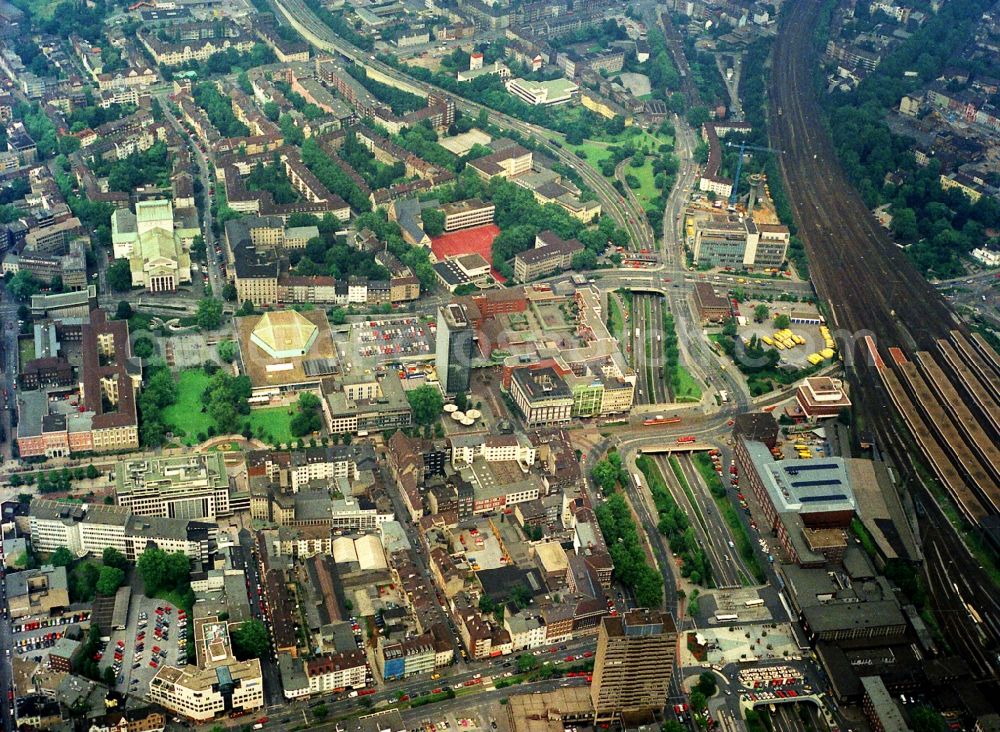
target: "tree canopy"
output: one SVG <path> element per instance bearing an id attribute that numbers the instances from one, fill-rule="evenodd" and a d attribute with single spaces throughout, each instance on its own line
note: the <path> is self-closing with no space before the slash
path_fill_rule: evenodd
<path id="1" fill-rule="evenodd" d="M 153 595 L 161 591 L 183 591 L 189 588 L 189 581 L 190 559 L 182 552 L 168 553 L 156 547 L 150 547 L 145 550 L 139 558 L 136 564 L 137 571 L 144 584 L 146 595 Z"/>
<path id="2" fill-rule="evenodd" d="M 7 285 L 8 290 L 15 299 L 22 302 L 26 302 L 34 295 L 41 291 L 42 283 L 32 272 L 25 270 L 17 272 L 9 281 Z"/>
<path id="3" fill-rule="evenodd" d="M 114 595 L 124 580 L 125 574 L 123 570 L 116 567 L 105 566 L 101 568 L 99 577 L 96 586 L 96 591 L 98 595 L 109 596 Z"/>
<path id="4" fill-rule="evenodd" d="M 196 320 L 200 328 L 207 330 L 211 330 L 219 327 L 222 322 L 223 308 L 223 304 L 220 300 L 210 297 L 199 300 L 196 316 Z"/>
<path id="5" fill-rule="evenodd" d="M 128 259 L 115 259 L 108 268 L 106 276 L 109 287 L 114 291 L 119 292 L 125 292 L 131 289 L 132 285 L 132 278 L 130 265 Z"/>
<path id="6" fill-rule="evenodd" d="M 444 400 L 439 390 L 432 386 L 426 385 L 406 392 L 407 398 L 413 411 L 414 422 L 419 425 L 429 425 L 439 418 L 444 404 Z"/>
<path id="7" fill-rule="evenodd" d="M 239 660 L 246 660 L 254 658 L 265 658 L 269 655 L 270 647 L 270 638 L 266 626 L 257 618 L 246 621 L 234 630 L 231 634 L 232 645 L 234 653 Z"/>

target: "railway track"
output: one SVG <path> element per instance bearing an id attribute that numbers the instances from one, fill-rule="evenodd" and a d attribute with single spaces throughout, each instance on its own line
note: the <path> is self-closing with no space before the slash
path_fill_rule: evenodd
<path id="1" fill-rule="evenodd" d="M 771 146 L 784 150 L 779 163 L 792 209 L 807 252 L 816 290 L 830 305 L 831 324 L 855 390 L 857 419 L 878 436 L 879 450 L 909 477 L 916 500 L 927 508 L 924 520 L 925 576 L 931 589 L 931 606 L 951 647 L 962 655 L 985 694 L 998 694 L 1000 631 L 993 623 L 977 622 L 965 607 L 990 608 L 997 590 L 922 479 L 907 437 L 900 433 L 893 407 L 897 408 L 923 454 L 973 527 L 989 512 L 942 443 L 948 439 L 935 432 L 912 402 L 895 370 L 881 363 L 878 349 L 894 346 L 913 359 L 919 351 L 939 352 L 938 341 L 949 340 L 952 331 L 965 332 L 960 320 L 879 226 L 847 178 L 837 158 L 817 100 L 815 30 L 822 0 L 803 0 L 788 6 L 774 44 L 769 87 L 769 127 Z M 999 373 L 987 363 L 979 375 L 986 387 Z M 968 404 L 979 421 L 986 425 L 988 411 L 977 404 Z M 966 586 L 961 594 L 946 579 L 960 573 Z M 876 341 L 871 355 L 860 347 L 868 334 Z M 962 382 L 950 364 L 946 376 L 954 385 Z M 980 357 L 996 359 L 977 342 Z"/>
<path id="2" fill-rule="evenodd" d="M 815 95 L 813 34 L 821 2 L 806 0 L 792 5 L 775 40 L 770 89 L 770 129 L 772 146 L 786 151 L 779 160 L 798 228 L 806 247 L 817 290 L 831 305 L 834 325 L 848 332 L 841 340 L 849 341 L 861 331 L 870 331 L 883 343 L 931 349 L 936 338 L 945 336 L 958 322 L 942 299 L 880 227 L 846 177 L 837 157 Z"/>

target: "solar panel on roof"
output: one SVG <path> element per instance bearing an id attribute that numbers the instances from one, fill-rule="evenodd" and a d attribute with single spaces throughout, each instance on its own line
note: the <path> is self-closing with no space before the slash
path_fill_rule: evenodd
<path id="1" fill-rule="evenodd" d="M 801 497 L 800 500 L 805 503 L 835 501 L 839 501 L 846 500 L 847 498 L 846 494 L 827 494 L 829 495 L 806 496 Z"/>
<path id="2" fill-rule="evenodd" d="M 806 470 L 835 470 L 839 468 L 839 466 L 835 464 L 802 464 L 797 462 L 792 466 L 787 466 L 786 471 L 791 473 L 794 472 Z"/>
<path id="3" fill-rule="evenodd" d="M 833 485 L 840 485 L 841 481 L 838 479 L 816 479 L 818 480 L 798 481 L 792 481 L 790 485 L 798 488 Z"/>

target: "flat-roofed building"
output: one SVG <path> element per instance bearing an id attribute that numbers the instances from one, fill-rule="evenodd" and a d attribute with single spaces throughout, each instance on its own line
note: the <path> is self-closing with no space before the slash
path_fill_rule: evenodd
<path id="1" fill-rule="evenodd" d="M 531 105 L 540 106 L 548 106 L 564 104 L 574 99 L 580 87 L 568 79 L 562 78 L 545 81 L 532 81 L 520 78 L 515 78 L 507 81 L 505 85 L 508 92 Z"/>
<path id="2" fill-rule="evenodd" d="M 820 419 L 838 416 L 843 409 L 850 409 L 852 404 L 845 391 L 844 384 L 841 380 L 828 377 L 807 377 L 796 391 L 796 399 L 799 406 L 809 419 Z"/>
<path id="3" fill-rule="evenodd" d="M 846 528 L 855 514 L 856 505 L 844 459 L 839 457 L 776 461 L 765 444 L 740 437 L 734 450 L 739 471 L 744 480 L 743 491 L 750 487 L 760 503 L 770 528 L 777 528 L 779 515 L 785 513 L 798 514 L 807 528 Z"/>
<path id="4" fill-rule="evenodd" d="M 115 468 L 115 486 L 117 503 L 138 515 L 190 519 L 211 519 L 231 515 L 230 498 L 230 485 L 223 454 L 217 452 L 197 455 L 162 457 L 120 461 Z"/>
<path id="5" fill-rule="evenodd" d="M 511 732 L 562 732 L 579 724 L 581 728 L 589 727 L 593 721 L 593 707 L 587 687 L 583 686 L 561 688 L 548 692 L 517 694 L 510 697 L 506 706 L 508 727 Z"/>
<path id="6" fill-rule="evenodd" d="M 5 574 L 6 595 L 11 619 L 37 615 L 48 615 L 52 610 L 69 607 L 70 603 L 68 591 L 67 576 L 65 567 L 55 567 L 51 565 L 46 565 L 38 569 L 31 569 Z"/>
<path id="7" fill-rule="evenodd" d="M 590 690 L 596 723 L 601 723 L 619 720 L 630 723 L 659 718 L 665 703 L 676 657 L 677 630 L 672 615 L 643 608 L 636 608 L 618 616 L 604 617 L 598 629 L 598 641 Z"/>
<path id="8" fill-rule="evenodd" d="M 768 269 L 781 267 L 785 260 L 791 232 L 785 226 L 774 224 L 758 224 L 751 217 L 730 213 L 711 213 L 694 217 L 692 251 L 695 264 L 700 264 L 737 269 Z"/>
<path id="9" fill-rule="evenodd" d="M 377 381 L 377 393 L 371 398 L 352 398 L 342 389 L 335 389 L 325 395 L 328 408 L 329 430 L 333 433 L 353 433 L 391 430 L 409 426 L 412 421 L 412 411 L 397 372 L 391 371 Z"/>
<path id="10" fill-rule="evenodd" d="M 568 423 L 571 419 L 574 401 L 573 396 L 564 379 L 551 367 L 533 368 L 522 368 L 512 371 L 510 393 L 512 398 L 522 415 L 527 427 L 546 426 Z"/>
<path id="11" fill-rule="evenodd" d="M 514 259 L 514 266 L 515 276 L 518 281 L 525 282 L 543 276 L 552 272 L 566 269 L 571 266 L 573 255 L 583 250 L 583 245 L 576 239 L 564 240 L 550 230 L 537 233 L 534 248 L 518 253 Z"/>
<path id="12" fill-rule="evenodd" d="M 481 200 L 473 198 L 442 205 L 441 209 L 445 216 L 444 229 L 447 232 L 489 224 L 494 221 L 495 207 L 494 203 L 485 203 Z"/>
<path id="13" fill-rule="evenodd" d="M 438 309 L 435 356 L 436 371 L 443 390 L 448 394 L 467 391 L 469 387 L 473 346 L 473 332 L 466 308 L 458 303 L 451 303 Z"/>
<path id="14" fill-rule="evenodd" d="M 859 679 L 863 690 L 862 707 L 866 717 L 871 725 L 873 732 L 909 732 L 910 728 L 902 712 L 895 702 L 894 696 L 890 693 L 882 679 L 878 676 L 864 676 Z"/>
<path id="15" fill-rule="evenodd" d="M 490 180 L 495 177 L 510 178 L 531 171 L 533 162 L 533 152 L 520 145 L 514 144 L 490 155 L 469 162 L 468 164 L 483 180 Z"/>
<path id="16" fill-rule="evenodd" d="M 198 722 L 205 722 L 227 713 L 251 712 L 264 707 L 264 687 L 260 662 L 257 658 L 238 662 L 232 652 L 229 631 L 226 623 L 213 616 L 195 620 L 193 643 L 196 649 L 196 664 L 183 667 L 162 665 L 149 683 L 149 698 L 176 715 Z"/>
<path id="17" fill-rule="evenodd" d="M 708 282 L 696 282 L 695 287 L 695 302 L 698 310 L 699 316 L 703 323 L 714 322 L 720 322 L 729 318 L 731 313 L 730 306 L 728 299 L 716 293 L 714 287 Z"/>

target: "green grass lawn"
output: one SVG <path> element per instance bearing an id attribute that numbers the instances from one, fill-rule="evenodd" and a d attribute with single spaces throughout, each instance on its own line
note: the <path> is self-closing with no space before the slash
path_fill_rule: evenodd
<path id="1" fill-rule="evenodd" d="M 638 128 L 626 128 L 626 133 L 620 140 L 608 141 L 589 139 L 578 145 L 573 145 L 566 143 L 564 137 L 556 133 L 551 133 L 548 137 L 561 141 L 565 148 L 575 153 L 582 151 L 585 155 L 584 161 L 600 174 L 601 172 L 599 162 L 611 156 L 607 148 L 616 144 L 620 144 L 630 141 L 638 148 L 644 148 L 651 153 L 655 153 L 662 144 L 673 144 L 672 138 L 664 135 L 656 135 L 643 130 L 631 135 L 627 134 L 631 130 L 638 130 Z M 655 190 L 652 186 L 652 170 L 651 165 L 646 165 L 649 169 L 649 188 L 654 191 L 653 196 L 655 198 Z M 641 178 L 640 172 L 634 173 Z"/>
<path id="2" fill-rule="evenodd" d="M 195 445 L 198 441 L 197 434 L 206 432 L 214 422 L 207 413 L 202 411 L 203 403 L 203 394 L 210 381 L 210 377 L 201 369 L 189 369 L 181 372 L 178 382 L 178 397 L 176 402 L 165 409 L 163 415 L 165 425 L 185 445 Z"/>
<path id="3" fill-rule="evenodd" d="M 20 8 L 39 20 L 49 20 L 53 16 L 57 3 L 46 0 L 15 0 L 13 4 Z"/>
<path id="4" fill-rule="evenodd" d="M 19 364 L 22 366 L 36 357 L 34 344 L 34 340 L 31 338 L 18 339 L 18 344 Z"/>
<path id="5" fill-rule="evenodd" d="M 633 190 L 644 209 L 647 208 L 659 195 L 660 191 L 655 187 L 652 160 L 648 156 L 641 168 L 635 168 L 627 163 L 623 169 L 623 174 L 628 175 L 630 174 L 636 177 L 640 183 L 640 187 Z"/>
<path id="6" fill-rule="evenodd" d="M 607 149 L 609 145 L 605 143 L 588 140 L 580 145 L 573 145 L 565 144 L 565 147 L 575 153 L 583 152 L 586 157 L 582 159 L 592 168 L 600 174 L 602 174 L 599 162 L 611 156 Z"/>
<path id="7" fill-rule="evenodd" d="M 624 330 L 624 322 L 622 313 L 617 300 L 613 295 L 609 294 L 608 299 L 608 327 L 611 335 L 621 342 L 623 338 Z"/>
<path id="8" fill-rule="evenodd" d="M 702 391 L 698 383 L 686 368 L 678 363 L 677 370 L 680 382 L 674 399 L 679 402 L 688 401 L 697 401 L 701 399 Z"/>
<path id="9" fill-rule="evenodd" d="M 289 444 L 298 438 L 293 436 L 290 430 L 290 423 L 293 415 L 288 413 L 290 409 L 294 412 L 294 408 L 286 407 L 274 407 L 268 408 L 252 409 L 248 419 L 250 427 L 255 437 L 260 434 L 258 430 L 263 429 L 263 441 L 272 445 Z"/>

